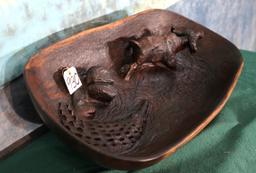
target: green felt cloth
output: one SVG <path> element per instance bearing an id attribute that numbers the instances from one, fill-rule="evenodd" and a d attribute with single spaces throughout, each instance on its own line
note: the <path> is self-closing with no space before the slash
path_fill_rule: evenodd
<path id="1" fill-rule="evenodd" d="M 158 173 L 163 172 L 174 173 L 178 172 L 183 173 L 193 172 L 200 173 L 218 172 L 229 173 L 242 173 L 240 172 L 252 173 L 256 173 L 256 53 L 245 51 L 241 51 L 245 62 L 244 68 L 238 83 L 230 99 L 218 117 L 201 133 L 197 137 L 177 151 L 174 155 L 148 168 L 133 172 Z M 49 132 L 44 135 L 13 155 L 0 162 L 0 173 L 56 173 L 76 173 L 81 172 L 85 173 L 90 172 L 124 172 L 126 171 L 108 170 L 100 167 L 90 160 L 86 160 L 76 152 L 72 151 L 67 145 L 62 143 L 53 133 Z"/>

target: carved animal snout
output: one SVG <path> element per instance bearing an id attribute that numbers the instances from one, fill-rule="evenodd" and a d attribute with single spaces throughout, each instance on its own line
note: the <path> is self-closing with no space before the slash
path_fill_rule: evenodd
<path id="1" fill-rule="evenodd" d="M 112 100 L 117 94 L 117 90 L 114 86 L 114 81 L 111 76 L 110 72 L 102 67 L 98 66 L 93 66 L 95 67 L 92 67 L 88 70 L 86 80 L 86 89 L 90 97 L 104 103 L 108 103 L 112 101 Z"/>
<path id="2" fill-rule="evenodd" d="M 109 71 L 102 67 L 98 66 L 92 66 L 86 73 L 83 84 L 83 87 L 81 88 L 73 94 L 72 99 L 72 104 L 74 108 L 75 113 L 79 115 L 87 117 L 91 117 L 95 115 L 97 106 L 107 106 L 113 99 L 117 94 L 117 90 L 114 86 L 114 82 Z"/>

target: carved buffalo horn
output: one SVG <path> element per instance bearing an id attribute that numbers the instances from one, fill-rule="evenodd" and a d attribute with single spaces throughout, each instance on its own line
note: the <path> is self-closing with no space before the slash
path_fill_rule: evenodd
<path id="1" fill-rule="evenodd" d="M 29 60 L 25 67 L 24 76 L 32 100 L 41 118 L 49 128 L 56 132 L 71 146 L 83 154 L 90 157 L 104 167 L 128 170 L 140 169 L 151 165 L 170 155 L 183 145 L 191 140 L 209 124 L 217 115 L 223 107 L 230 95 L 237 81 L 243 65 L 243 61 L 239 51 L 232 43 L 206 28 L 184 17 L 172 12 L 164 10 L 148 10 L 108 25 L 82 32 L 64 40 L 56 43 L 40 51 Z M 70 95 L 65 84 L 61 71 L 65 67 L 75 67 L 82 84 L 80 88 Z"/>

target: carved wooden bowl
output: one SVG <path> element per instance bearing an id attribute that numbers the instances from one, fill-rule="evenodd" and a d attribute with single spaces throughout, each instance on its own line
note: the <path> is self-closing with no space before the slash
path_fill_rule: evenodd
<path id="1" fill-rule="evenodd" d="M 139 169 L 153 164 L 176 151 L 176 149 L 192 139 L 220 112 L 231 93 L 236 83 L 242 68 L 243 61 L 237 48 L 231 43 L 222 37 L 202 26 L 173 12 L 162 10 L 149 10 L 108 25 L 85 31 L 50 46 L 44 49 L 30 59 L 25 68 L 25 75 L 26 83 L 34 104 L 42 119 L 49 127 L 57 132 L 73 146 L 80 151 L 88 155 L 98 163 L 104 166 L 119 169 Z M 70 95 L 65 85 L 62 74 L 65 69 L 72 66 L 76 68 L 83 85 L 74 94 Z"/>

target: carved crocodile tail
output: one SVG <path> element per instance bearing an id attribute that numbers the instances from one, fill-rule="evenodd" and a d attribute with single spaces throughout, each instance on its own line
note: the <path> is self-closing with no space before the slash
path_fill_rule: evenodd
<path id="1" fill-rule="evenodd" d="M 87 144 L 92 145 L 101 149 L 113 152 L 124 152 L 132 148 L 141 137 L 145 128 L 147 118 L 148 110 L 149 103 L 147 101 L 143 101 L 137 108 L 135 111 L 125 118 L 119 120 L 106 122 L 101 122 L 96 120 L 92 120 L 80 119 L 72 112 L 74 112 L 69 104 L 65 104 L 61 103 L 59 105 L 59 115 L 61 123 L 65 128 L 75 135 L 83 140 Z"/>

